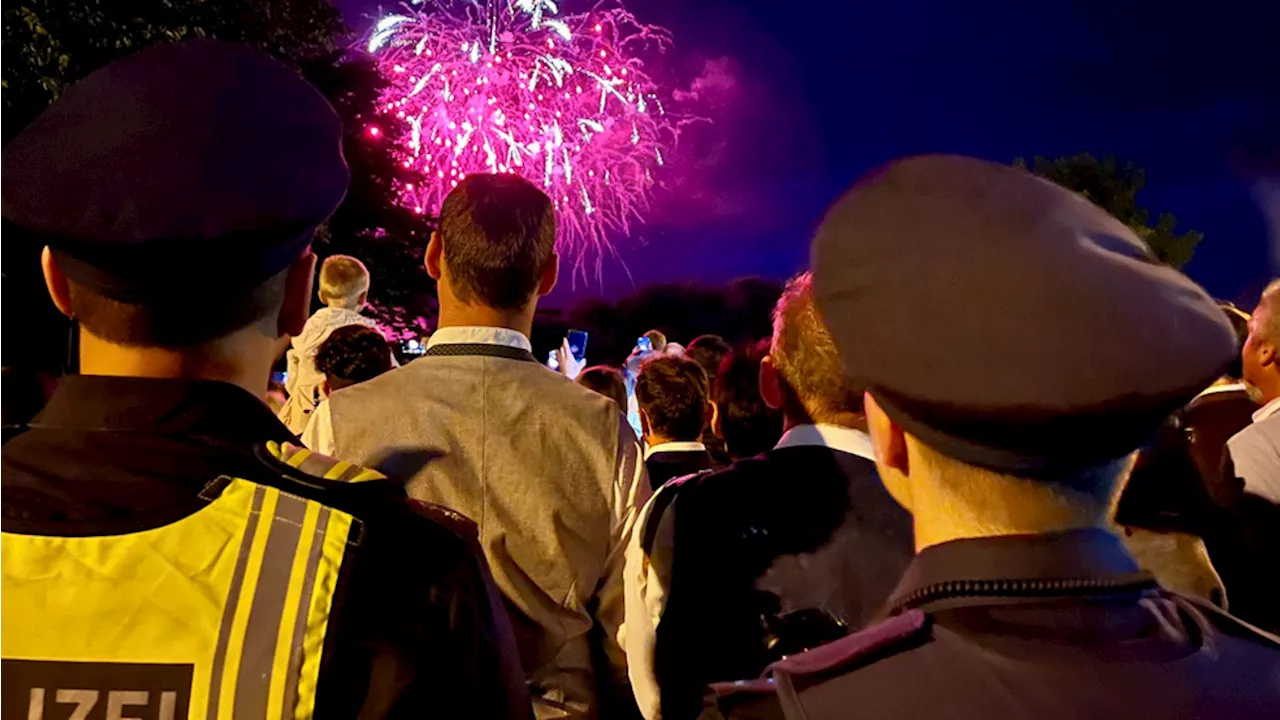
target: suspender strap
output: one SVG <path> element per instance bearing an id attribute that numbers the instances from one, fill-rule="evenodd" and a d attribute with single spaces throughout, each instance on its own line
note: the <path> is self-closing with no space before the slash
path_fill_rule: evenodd
<path id="1" fill-rule="evenodd" d="M 531 353 L 523 349 L 509 346 L 485 343 L 441 343 L 427 349 L 422 357 L 437 356 L 473 356 L 494 357 L 536 363 L 537 361 Z"/>

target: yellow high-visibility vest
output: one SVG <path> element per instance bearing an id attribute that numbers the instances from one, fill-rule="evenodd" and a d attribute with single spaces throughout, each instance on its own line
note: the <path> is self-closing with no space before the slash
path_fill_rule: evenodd
<path id="1" fill-rule="evenodd" d="M 0 533 L 0 603 L 2 610 L 3 718 L 85 718 L 234 719 L 309 718 L 313 715 L 320 662 L 336 584 L 354 521 L 351 514 L 248 480 L 224 478 L 214 485 L 222 490 L 203 509 L 168 525 L 128 535 L 60 537 Z M 297 468 L 321 460 L 307 452 L 272 446 L 272 454 Z M 319 474 L 363 480 L 370 472 L 328 460 Z"/>

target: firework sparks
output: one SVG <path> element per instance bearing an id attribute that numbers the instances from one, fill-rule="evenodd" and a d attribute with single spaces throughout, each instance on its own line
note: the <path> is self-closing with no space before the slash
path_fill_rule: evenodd
<path id="1" fill-rule="evenodd" d="M 376 55 L 390 83 L 382 99 L 383 122 L 402 122 L 407 128 L 405 144 L 392 150 L 406 167 L 417 167 L 434 182 L 399 188 L 406 206 L 436 210 L 447 193 L 467 174 L 477 172 L 517 173 L 540 185 L 556 205 L 560 251 L 575 262 L 575 276 L 593 262 L 598 274 L 602 257 L 616 254 L 609 235 L 628 232 L 648 207 L 656 173 L 665 162 L 686 119 L 664 111 L 659 85 L 646 73 L 641 56 L 669 48 L 672 39 L 665 29 L 641 24 L 621 6 L 598 5 L 583 15 L 563 14 L 552 0 L 431 0 L 383 17 L 368 34 L 367 49 Z"/>

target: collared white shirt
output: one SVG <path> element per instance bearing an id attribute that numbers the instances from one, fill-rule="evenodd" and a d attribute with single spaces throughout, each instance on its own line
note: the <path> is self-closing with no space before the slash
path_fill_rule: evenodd
<path id="1" fill-rule="evenodd" d="M 429 349 L 440 344 L 486 344 L 507 346 L 532 352 L 532 346 L 528 337 L 518 331 L 507 328 L 480 326 L 452 326 L 437 329 L 429 338 L 425 348 Z"/>
<path id="2" fill-rule="evenodd" d="M 1252 419 L 1254 423 L 1260 422 L 1280 412 L 1280 398 L 1276 398 L 1267 403 L 1252 414 Z"/>
<path id="3" fill-rule="evenodd" d="M 648 460 L 650 456 L 657 453 L 670 452 L 701 452 L 706 451 L 706 447 L 702 442 L 696 441 L 674 441 L 646 447 L 644 454 L 644 460 Z"/>
<path id="4" fill-rule="evenodd" d="M 873 446 L 869 434 L 862 430 L 829 424 L 806 424 L 793 427 L 786 431 L 775 446 L 776 450 L 790 447 L 813 446 L 825 447 L 835 450 L 855 455 L 874 462 L 875 458 Z"/>
<path id="5" fill-rule="evenodd" d="M 1227 448 L 1236 477 L 1243 481 L 1245 491 L 1262 497 L 1275 503 L 1280 503 L 1280 398 L 1272 400 L 1252 414 L 1253 423 L 1228 440 Z"/>
<path id="6" fill-rule="evenodd" d="M 670 483 L 659 488 L 640 512 L 627 552 L 625 646 L 628 658 L 628 671 L 634 695 L 644 717 L 649 720 L 661 717 L 660 691 L 654 670 L 656 631 L 667 599 L 674 533 L 674 512 L 667 512 L 654 520 L 660 524 L 653 533 L 654 543 L 651 556 L 644 553 L 643 544 L 647 526 L 659 495 L 673 490 Z M 809 446 L 825 447 L 874 461 L 873 445 L 868 434 L 862 430 L 827 424 L 806 424 L 790 428 L 775 445 L 775 449 Z M 705 449 L 701 443 L 665 443 L 647 449 L 645 455 L 668 450 Z"/>
<path id="7" fill-rule="evenodd" d="M 529 338 L 519 331 L 506 328 L 479 326 L 451 326 L 437 329 L 426 342 L 427 349 L 440 345 L 451 344 L 485 344 L 506 346 L 532 352 L 532 347 Z M 336 452 L 331 413 L 328 402 L 321 402 L 311 414 L 301 438 L 304 445 L 314 452 L 332 456 Z"/>

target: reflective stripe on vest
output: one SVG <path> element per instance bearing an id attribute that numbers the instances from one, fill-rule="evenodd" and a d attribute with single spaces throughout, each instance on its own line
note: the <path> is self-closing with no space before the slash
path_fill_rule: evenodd
<path id="1" fill-rule="evenodd" d="M 267 443 L 268 451 L 277 459 L 309 475 L 329 480 L 344 482 L 360 482 L 387 478 L 380 472 L 313 452 L 307 448 L 296 446 L 290 443 L 280 444 L 272 441 Z"/>
<path id="2" fill-rule="evenodd" d="M 52 537 L 0 533 L 0 603 L 2 607 L 3 717 L 36 720 L 67 717 L 235 719 L 310 718 L 313 714 L 321 656 L 335 588 L 353 519 L 350 515 L 276 489 L 233 478 L 206 507 L 172 524 L 134 534 L 87 537 Z"/>

